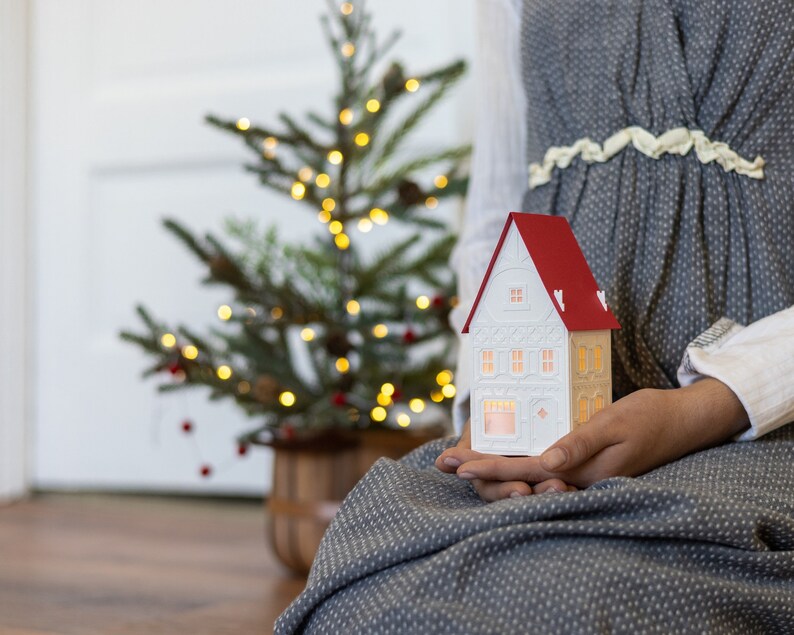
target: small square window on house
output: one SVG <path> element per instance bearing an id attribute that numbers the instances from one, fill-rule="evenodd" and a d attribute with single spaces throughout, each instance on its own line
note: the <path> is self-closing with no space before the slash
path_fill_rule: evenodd
<path id="1" fill-rule="evenodd" d="M 524 375 L 524 354 L 523 350 L 514 349 L 511 351 L 512 373 L 515 375 Z"/>
<path id="2" fill-rule="evenodd" d="M 553 374 L 555 371 L 555 351 L 552 349 L 542 349 L 542 370 L 543 374 Z"/>
<path id="3" fill-rule="evenodd" d="M 517 304 L 524 304 L 524 287 L 509 287 L 509 303 L 514 305 Z"/>
<path id="4" fill-rule="evenodd" d="M 494 350 L 483 350 L 481 353 L 481 371 L 483 375 L 494 375 Z"/>
<path id="5" fill-rule="evenodd" d="M 513 400 L 486 400 L 484 404 L 485 435 L 514 435 L 516 431 L 516 402 Z"/>

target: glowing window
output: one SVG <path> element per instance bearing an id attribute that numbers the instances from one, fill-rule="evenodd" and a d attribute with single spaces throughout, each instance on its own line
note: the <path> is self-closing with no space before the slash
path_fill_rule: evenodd
<path id="1" fill-rule="evenodd" d="M 514 435 L 516 430 L 516 404 L 514 400 L 484 400 L 484 427 L 486 435 Z"/>
<path id="2" fill-rule="evenodd" d="M 595 346 L 594 353 L 594 371 L 602 371 L 602 346 Z"/>
<path id="3" fill-rule="evenodd" d="M 494 350 L 482 350 L 481 353 L 481 371 L 483 375 L 494 375 Z"/>
<path id="4" fill-rule="evenodd" d="M 587 371 L 587 349 L 583 346 L 578 346 L 578 372 L 583 373 Z"/>
<path id="5" fill-rule="evenodd" d="M 553 374 L 555 371 L 555 349 L 543 349 L 541 354 L 542 366 L 542 374 Z"/>
<path id="6" fill-rule="evenodd" d="M 510 287 L 509 290 L 510 295 L 509 300 L 510 304 L 524 304 L 524 291 L 523 287 Z"/>
<path id="7" fill-rule="evenodd" d="M 601 411 L 604 407 L 604 399 L 603 395 L 599 394 L 598 393 L 595 397 L 594 404 L 594 413 L 597 412 Z"/>
<path id="8" fill-rule="evenodd" d="M 515 375 L 524 375 L 524 354 L 523 350 L 515 349 L 511 351 L 512 373 Z"/>
<path id="9" fill-rule="evenodd" d="M 585 397 L 579 397 L 579 414 L 578 420 L 581 424 L 588 420 L 588 399 Z"/>

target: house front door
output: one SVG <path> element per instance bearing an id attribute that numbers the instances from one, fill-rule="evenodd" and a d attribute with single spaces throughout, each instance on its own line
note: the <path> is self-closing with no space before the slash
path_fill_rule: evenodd
<path id="1" fill-rule="evenodd" d="M 539 454 L 555 442 L 558 438 L 557 403 L 556 399 L 550 398 L 533 400 L 531 411 L 532 433 L 532 450 L 533 454 Z"/>

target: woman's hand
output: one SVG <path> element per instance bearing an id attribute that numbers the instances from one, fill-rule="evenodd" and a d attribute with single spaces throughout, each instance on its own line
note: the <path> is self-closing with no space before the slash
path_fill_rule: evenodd
<path id="1" fill-rule="evenodd" d="M 480 454 L 460 446 L 444 451 L 436 461 L 437 466 L 459 463 L 455 470 L 459 477 L 476 482 L 511 484 L 507 487 L 488 487 L 486 500 L 494 500 L 519 482 L 544 483 L 552 479 L 580 487 L 586 487 L 602 479 L 614 476 L 636 476 L 695 451 L 718 445 L 748 427 L 747 414 L 735 394 L 724 384 L 716 379 L 707 378 L 685 388 L 666 390 L 644 389 L 631 394 L 593 416 L 588 423 L 562 438 L 539 457 L 522 457 L 514 458 Z"/>

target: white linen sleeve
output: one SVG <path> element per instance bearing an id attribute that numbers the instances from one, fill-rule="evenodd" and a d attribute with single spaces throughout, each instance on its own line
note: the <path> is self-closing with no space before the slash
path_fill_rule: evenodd
<path id="1" fill-rule="evenodd" d="M 794 420 L 794 385 L 790 382 L 794 375 L 794 306 L 743 327 L 723 317 L 688 346 L 678 372 L 679 382 L 683 387 L 707 376 L 720 380 L 736 394 L 748 414 L 751 427 L 733 439 L 739 441 L 753 440 Z"/>
<path id="2" fill-rule="evenodd" d="M 525 100 L 521 75 L 520 48 L 521 0 L 477 0 L 478 37 L 474 71 L 476 87 L 476 125 L 470 182 L 461 236 L 452 256 L 452 265 L 458 277 L 458 304 L 450 316 L 451 324 L 459 335 L 458 363 L 455 378 L 457 390 L 453 410 L 454 429 L 459 433 L 469 414 L 469 390 L 471 374 L 471 352 L 467 335 L 460 335 L 508 213 L 519 209 L 527 184 Z"/>

